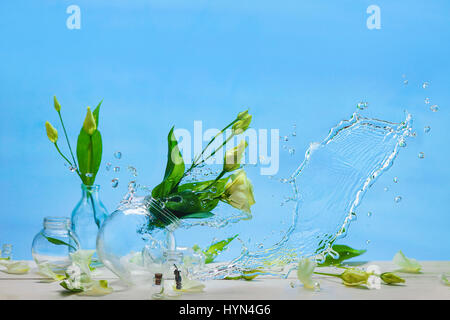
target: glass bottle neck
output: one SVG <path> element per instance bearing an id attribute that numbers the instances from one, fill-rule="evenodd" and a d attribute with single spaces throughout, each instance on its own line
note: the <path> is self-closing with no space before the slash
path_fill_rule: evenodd
<path id="1" fill-rule="evenodd" d="M 94 199 L 98 199 L 98 193 L 100 189 L 100 186 L 98 185 L 93 185 L 89 186 L 82 184 L 81 186 L 82 192 L 82 196 L 83 198 L 90 197 L 92 196 Z"/>
<path id="2" fill-rule="evenodd" d="M 53 233 L 68 233 L 71 227 L 71 222 L 69 218 L 65 217 L 46 217 L 45 216 L 43 225 L 45 230 L 48 232 Z"/>

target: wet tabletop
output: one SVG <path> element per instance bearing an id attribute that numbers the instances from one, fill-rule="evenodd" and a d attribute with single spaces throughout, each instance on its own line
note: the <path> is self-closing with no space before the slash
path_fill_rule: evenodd
<path id="1" fill-rule="evenodd" d="M 294 272 L 286 279 L 259 277 L 251 281 L 237 280 L 213 280 L 204 282 L 205 286 L 204 292 L 198 293 L 183 294 L 179 299 L 211 299 L 215 300 L 242 299 L 256 300 L 261 299 L 408 299 L 450 299 L 450 287 L 444 285 L 439 281 L 442 273 L 450 274 L 450 261 L 422 261 L 422 274 L 410 274 L 404 273 L 400 274 L 407 282 L 403 285 L 394 286 L 382 285 L 380 289 L 353 288 L 342 285 L 340 279 L 331 277 L 319 276 L 314 277 L 320 284 L 320 291 L 307 290 L 302 287 L 297 280 Z M 100 273 L 96 278 L 107 279 L 115 291 L 111 294 L 99 297 L 83 296 L 68 293 L 56 282 L 50 282 L 38 274 L 34 263 L 28 262 L 32 267 L 29 273 L 24 275 L 14 275 L 0 272 L 0 299 L 53 299 L 62 300 L 73 299 L 77 300 L 92 299 L 151 299 L 149 287 L 143 286 L 127 288 L 107 269 L 101 268 Z M 364 266 L 373 265 L 379 266 L 382 272 L 391 271 L 396 269 L 392 262 L 384 261 L 366 262 Z M 333 268 L 320 268 L 322 272 L 338 273 L 339 271 Z"/>

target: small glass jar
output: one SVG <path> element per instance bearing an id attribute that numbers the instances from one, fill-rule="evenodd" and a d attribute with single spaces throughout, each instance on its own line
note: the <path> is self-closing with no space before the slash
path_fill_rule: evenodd
<path id="1" fill-rule="evenodd" d="M 12 244 L 3 244 L 2 249 L 1 251 L 0 249 L 0 258 L 8 260 L 12 259 Z"/>
<path id="2" fill-rule="evenodd" d="M 45 217 L 43 225 L 45 227 L 34 237 L 32 247 L 32 254 L 35 261 L 38 264 L 48 263 L 51 269 L 56 272 L 65 270 L 65 268 L 71 264 L 69 253 L 77 251 L 80 247 L 79 241 L 76 235 L 71 229 L 71 223 L 69 218 L 65 217 Z"/>

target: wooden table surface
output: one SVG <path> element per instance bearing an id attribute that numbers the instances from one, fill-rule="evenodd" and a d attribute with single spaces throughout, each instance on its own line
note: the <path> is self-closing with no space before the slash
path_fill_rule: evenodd
<path id="1" fill-rule="evenodd" d="M 380 289 L 372 289 L 348 287 L 344 286 L 338 278 L 319 276 L 314 277 L 320 284 L 320 291 L 308 290 L 303 288 L 299 283 L 294 272 L 286 279 L 260 277 L 251 281 L 237 280 L 213 280 L 204 282 L 205 286 L 204 292 L 184 294 L 178 299 L 193 299 L 232 300 L 248 299 L 252 300 L 267 299 L 279 299 L 283 300 L 298 299 L 424 299 L 450 299 L 450 287 L 440 283 L 440 276 L 443 272 L 450 276 L 450 261 L 422 261 L 422 274 L 410 274 L 404 273 L 400 274 L 407 282 L 403 285 L 382 285 Z M 14 275 L 0 272 L 0 299 L 49 299 L 53 300 L 80 299 L 151 299 L 149 287 L 142 286 L 127 288 L 108 270 L 101 268 L 99 279 L 106 279 L 115 291 L 108 295 L 97 297 L 69 294 L 56 282 L 49 282 L 37 273 L 36 265 L 32 261 L 28 262 L 32 268 L 28 274 L 22 275 Z M 364 265 L 378 265 L 382 272 L 391 271 L 396 269 L 392 262 L 384 261 L 374 261 Z M 339 273 L 335 268 L 320 268 L 322 272 L 328 272 Z"/>

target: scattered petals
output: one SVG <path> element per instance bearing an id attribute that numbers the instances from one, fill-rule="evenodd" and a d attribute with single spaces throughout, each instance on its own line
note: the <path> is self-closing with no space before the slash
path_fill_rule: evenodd
<path id="1" fill-rule="evenodd" d="M 312 278 L 313 273 L 316 266 L 315 262 L 314 262 L 307 258 L 305 258 L 300 260 L 297 271 L 297 276 L 300 281 L 304 286 L 304 287 L 309 289 L 313 289 L 315 288 L 315 284 Z"/>
<path id="2" fill-rule="evenodd" d="M 420 265 L 416 259 L 406 257 L 401 250 L 394 256 L 393 260 L 394 264 L 398 265 L 401 269 L 399 271 L 407 273 L 419 273 L 422 268 L 422 266 Z"/>
<path id="3" fill-rule="evenodd" d="M 10 274 L 25 274 L 29 272 L 30 268 L 26 262 L 18 261 L 14 261 L 8 260 L 10 261 L 1 261 L 0 264 L 7 268 L 3 271 Z"/>
<path id="4" fill-rule="evenodd" d="M 64 275 L 58 274 L 53 271 L 51 267 L 51 264 L 47 262 L 43 263 L 38 264 L 39 273 L 42 275 L 55 281 L 60 281 L 66 278 Z"/>
<path id="5" fill-rule="evenodd" d="M 203 292 L 205 287 L 205 285 L 198 281 L 190 279 L 186 277 L 183 277 L 182 285 L 182 289 L 178 290 L 174 285 L 174 290 L 177 291 L 185 292 L 186 293 Z"/>

